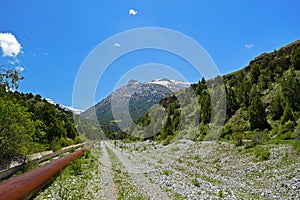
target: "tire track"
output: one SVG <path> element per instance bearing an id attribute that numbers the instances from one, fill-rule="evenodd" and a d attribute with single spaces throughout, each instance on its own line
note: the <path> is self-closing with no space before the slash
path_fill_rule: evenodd
<path id="1" fill-rule="evenodd" d="M 102 190 L 101 195 L 103 199 L 108 200 L 115 200 L 116 198 L 116 190 L 115 185 L 113 179 L 113 174 L 112 169 L 111 162 L 106 149 L 106 144 L 103 140 L 100 144 L 103 154 L 101 158 L 100 157 L 100 162 L 101 162 L 103 166 L 102 173 Z"/>
<path id="2" fill-rule="evenodd" d="M 146 177 L 144 175 L 139 168 L 138 168 L 133 164 L 118 150 L 114 148 L 113 147 L 110 143 L 105 144 L 109 147 L 118 158 L 119 160 L 126 169 L 132 179 L 132 184 L 139 189 L 140 192 L 145 196 L 149 197 L 150 199 L 157 200 L 157 199 L 164 200 L 168 200 L 171 198 L 159 187 L 161 186 L 151 183 L 149 179 Z"/>

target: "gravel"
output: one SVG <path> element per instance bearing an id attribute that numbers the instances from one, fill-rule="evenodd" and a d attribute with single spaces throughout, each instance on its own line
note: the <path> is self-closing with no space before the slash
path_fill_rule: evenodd
<path id="1" fill-rule="evenodd" d="M 94 163 L 94 167 L 90 167 L 85 177 L 70 177 L 64 181 L 69 188 L 78 182 L 78 178 L 81 178 L 82 184 L 81 190 L 85 190 L 83 199 L 116 199 L 119 192 L 115 189 L 111 162 L 107 154 L 105 146 L 111 149 L 125 169 L 122 173 L 128 172 L 130 177 L 129 181 L 131 185 L 135 187 L 137 191 L 150 199 L 188 199 L 192 200 L 207 199 L 300 199 L 300 157 L 294 152 L 292 147 L 284 145 L 262 146 L 260 148 L 267 148 L 270 153 L 270 158 L 262 162 L 254 155 L 253 151 L 247 150 L 243 147 L 238 148 L 228 143 L 204 142 L 199 142 L 195 143 L 188 140 L 180 140 L 169 145 L 165 146 L 147 141 L 143 142 L 125 143 L 118 142 L 115 148 L 114 142 L 102 141 L 100 146 L 96 146 L 92 152 L 94 156 L 99 162 Z M 58 185 L 59 181 L 56 181 L 42 193 L 38 199 L 56 199 L 54 194 L 59 189 Z"/>

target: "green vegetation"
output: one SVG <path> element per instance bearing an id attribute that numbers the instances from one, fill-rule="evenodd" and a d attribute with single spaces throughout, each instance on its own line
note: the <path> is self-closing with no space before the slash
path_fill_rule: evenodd
<path id="1" fill-rule="evenodd" d="M 269 160 L 270 156 L 270 153 L 268 149 L 266 148 L 261 147 L 257 147 L 255 150 L 255 155 L 260 161 L 264 161 Z"/>
<path id="2" fill-rule="evenodd" d="M 66 168 L 64 168 L 48 187 L 38 192 L 35 197 L 38 197 L 35 199 L 56 199 L 69 200 L 92 199 L 96 199 L 97 192 L 102 188 L 99 188 L 101 175 L 100 170 L 100 166 L 96 158 L 92 154 L 87 152 L 85 155 L 72 161 Z M 92 184 L 90 180 L 94 180 Z"/>
<path id="3" fill-rule="evenodd" d="M 193 179 L 192 181 L 193 185 L 197 186 L 195 187 L 200 187 L 200 183 L 197 179 Z"/>
<path id="4" fill-rule="evenodd" d="M 224 192 L 220 190 L 218 193 L 218 196 L 222 198 L 224 197 Z"/>
<path id="5" fill-rule="evenodd" d="M 61 148 L 81 141 L 74 125 L 72 113 L 67 112 L 59 107 L 59 105 L 53 105 L 49 103 L 38 94 L 37 95 L 20 93 L 17 91 L 13 91 L 9 88 L 17 88 L 19 80 L 23 79 L 16 70 L 11 69 L 0 66 L 1 75 L 0 76 L 0 149 L 1 168 L 5 167 L 13 160 L 23 160 L 25 155 L 36 152 L 48 150 L 49 149 L 56 150 Z"/>
<path id="6" fill-rule="evenodd" d="M 300 77 L 300 41 L 297 41 L 270 53 L 265 53 L 252 60 L 248 66 L 241 70 L 224 76 L 206 80 L 204 78 L 196 84 L 192 84 L 191 88 L 188 88 L 161 100 L 160 104 L 166 109 L 166 114 L 163 127 L 152 139 L 162 142 L 163 145 L 167 145 L 176 139 L 187 138 L 197 141 L 218 139 L 228 141 L 232 141 L 238 146 L 242 146 L 246 144 L 246 148 L 252 148 L 256 146 L 270 143 L 274 140 L 281 140 L 286 143 L 291 140 L 295 142 L 295 150 L 299 150 L 298 146 L 300 138 Z M 220 99 L 211 99 L 212 94 L 221 94 L 221 86 L 223 82 L 226 93 L 226 114 L 225 123 L 220 134 L 216 132 L 211 135 L 207 135 L 210 128 L 219 126 L 221 117 L 225 112 L 222 108 L 222 95 L 216 97 Z M 148 125 L 150 121 L 148 116 L 143 116 L 138 122 L 143 125 Z M 197 102 L 189 102 L 193 100 L 188 98 L 191 90 L 197 95 Z M 266 160 L 270 158 L 267 151 L 258 156 L 262 160 Z M 213 106 L 219 113 L 211 119 Z"/>
<path id="7" fill-rule="evenodd" d="M 166 169 L 163 169 L 162 172 L 163 174 L 169 176 L 170 175 L 170 171 Z"/>

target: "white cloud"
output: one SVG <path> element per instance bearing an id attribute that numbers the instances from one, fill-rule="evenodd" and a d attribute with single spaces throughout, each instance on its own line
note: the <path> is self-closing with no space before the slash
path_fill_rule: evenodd
<path id="1" fill-rule="evenodd" d="M 254 47 L 254 44 L 246 44 L 245 47 L 249 49 Z"/>
<path id="2" fill-rule="evenodd" d="M 113 46 L 117 47 L 121 47 L 121 44 L 117 42 L 113 44 L 115 45 Z"/>
<path id="3" fill-rule="evenodd" d="M 22 66 L 18 66 L 16 67 L 15 68 L 15 69 L 21 72 L 25 70 L 24 69 Z"/>
<path id="4" fill-rule="evenodd" d="M 135 9 L 130 9 L 129 11 L 129 15 L 133 15 L 133 16 L 137 15 L 138 11 L 134 10 Z"/>
<path id="5" fill-rule="evenodd" d="M 11 57 L 16 57 L 20 52 L 22 47 L 21 46 L 14 35 L 10 33 L 0 33 L 0 47 L 2 48 L 3 56 L 4 57 L 8 56 Z"/>

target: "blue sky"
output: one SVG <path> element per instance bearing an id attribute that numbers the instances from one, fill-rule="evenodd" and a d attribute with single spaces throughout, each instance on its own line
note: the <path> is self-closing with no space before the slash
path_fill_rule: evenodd
<path id="1" fill-rule="evenodd" d="M 199 0 L 81 0 L 5 0 L 1 0 L 0 25 L 0 33 L 12 33 L 21 45 L 22 49 L 17 57 L 20 65 L 26 69 L 21 73 L 26 79 L 20 83 L 19 91 L 24 92 L 40 93 L 43 97 L 50 98 L 62 104 L 72 105 L 72 98 L 73 86 L 78 70 L 85 59 L 94 48 L 109 37 L 124 31 L 136 28 L 149 27 L 159 27 L 171 29 L 182 33 L 194 39 L 207 51 L 217 66 L 222 75 L 242 68 L 248 64 L 250 60 L 262 53 L 271 51 L 300 38 L 300 1 L 296 0 L 218 0 L 203 1 Z M 190 82 L 196 82 L 201 78 L 187 62 L 180 58 L 167 52 L 148 49 L 140 51 L 133 52 L 123 56 L 111 65 L 103 76 L 97 89 L 95 101 L 98 101 L 110 93 L 120 78 L 128 71 L 137 66 L 149 63 L 158 63 L 169 66 L 177 70 Z M 5 63 L 14 58 L 8 57 L 0 57 L 0 63 Z M 136 15 L 129 14 L 130 9 L 137 11 Z M 148 79 L 141 75 L 141 81 Z M 153 77 L 149 75 L 149 79 Z"/>

